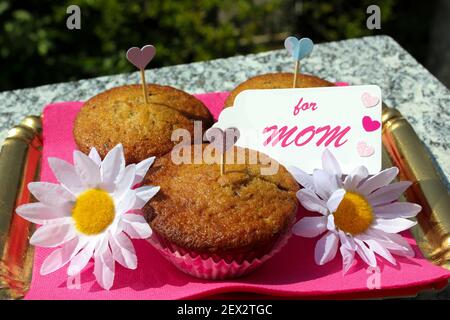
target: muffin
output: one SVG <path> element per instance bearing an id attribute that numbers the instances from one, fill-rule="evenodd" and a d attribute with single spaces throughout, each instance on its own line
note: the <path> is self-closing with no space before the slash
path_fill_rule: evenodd
<path id="1" fill-rule="evenodd" d="M 148 105 L 144 102 L 141 85 L 127 85 L 114 88 L 101 93 L 86 101 L 76 118 L 73 131 L 76 144 L 82 152 L 88 153 L 93 146 L 103 158 L 111 148 L 120 143 L 123 145 L 126 162 L 131 163 L 138 162 L 150 156 L 160 156 L 170 151 L 176 142 L 170 141 L 173 130 L 180 128 L 188 130 L 192 136 L 194 128 L 193 120 L 202 121 L 203 131 L 213 124 L 213 118 L 204 104 L 199 100 L 187 93 L 169 86 L 164 86 L 153 84 L 148 84 Z"/>
<path id="2" fill-rule="evenodd" d="M 243 82 L 231 91 L 225 103 L 225 108 L 233 105 L 235 97 L 242 91 L 250 89 L 271 89 L 292 88 L 294 73 L 270 73 L 253 77 Z M 334 86 L 334 84 L 320 78 L 310 75 L 302 74 L 298 74 L 297 79 L 297 88 L 322 87 Z"/>
<path id="3" fill-rule="evenodd" d="M 226 164 L 224 176 L 220 174 L 220 164 L 214 163 L 184 164 L 174 164 L 169 153 L 157 160 L 145 177 L 144 184 L 160 186 L 160 190 L 156 196 L 149 201 L 143 209 L 146 218 L 154 232 L 150 242 L 156 245 L 166 257 L 184 271 L 198 277 L 213 279 L 220 279 L 239 276 L 252 270 L 266 260 L 286 242 L 296 215 L 297 204 L 296 193 L 300 187 L 286 169 L 280 165 L 278 171 L 272 175 L 262 175 L 260 169 L 276 162 L 262 153 L 257 153 L 259 161 L 255 164 L 249 164 L 250 153 L 248 149 L 234 147 L 226 153 L 234 152 L 235 160 L 237 152 L 241 152 L 246 163 L 236 164 Z M 191 147 L 192 155 L 202 153 L 207 145 Z"/>

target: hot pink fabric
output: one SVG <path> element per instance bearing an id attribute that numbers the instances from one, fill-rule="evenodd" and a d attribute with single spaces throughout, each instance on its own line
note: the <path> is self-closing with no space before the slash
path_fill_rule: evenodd
<path id="1" fill-rule="evenodd" d="M 300 298 L 393 296 L 403 294 L 414 294 L 419 290 L 432 287 L 443 288 L 450 276 L 450 272 L 442 268 L 433 265 L 423 258 L 415 242 L 407 232 L 406 236 L 416 252 L 416 258 L 410 259 L 398 257 L 398 266 L 393 266 L 383 260 L 379 260 L 381 289 L 368 289 L 367 282 L 371 274 L 360 261 L 347 275 L 343 275 L 341 269 L 342 263 L 339 252 L 333 261 L 321 267 L 314 264 L 314 245 L 318 239 L 307 239 L 293 236 L 282 250 L 255 272 L 242 278 L 230 281 L 210 281 L 197 279 L 184 274 L 179 271 L 162 257 L 150 244 L 143 240 L 134 241 L 138 259 L 138 269 L 129 271 L 116 263 L 116 277 L 114 285 L 110 291 L 103 290 L 95 281 L 92 261 L 81 275 L 81 289 L 68 289 L 66 285 L 66 267 L 46 276 L 41 276 L 39 272 L 42 262 L 52 250 L 36 247 L 32 283 L 26 299 L 177 299 L 205 297 L 212 294 L 222 294 L 228 292 L 247 292 Z M 47 157 L 57 157 L 72 162 L 72 152 L 76 147 L 71 133 L 75 117 L 81 106 L 82 102 L 68 102 L 48 105 L 44 112 L 44 144 L 41 180 L 55 182 L 55 178 L 48 166 Z M 215 118 L 221 111 L 227 92 L 196 95 L 208 106 Z M 306 210 L 299 210 L 299 218 L 305 214 Z"/>

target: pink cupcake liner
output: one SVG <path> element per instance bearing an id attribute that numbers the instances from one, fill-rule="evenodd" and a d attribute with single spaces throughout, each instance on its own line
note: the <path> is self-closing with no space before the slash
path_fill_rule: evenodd
<path id="1" fill-rule="evenodd" d="M 219 280 L 239 277 L 247 274 L 256 269 L 282 249 L 287 244 L 288 240 L 292 234 L 290 225 L 288 230 L 276 241 L 269 252 L 259 257 L 255 254 L 249 255 L 241 255 L 222 258 L 205 254 L 201 254 L 181 248 L 172 243 L 166 241 L 154 233 L 147 241 L 154 247 L 169 261 L 177 267 L 181 271 L 197 278 L 213 280 Z"/>

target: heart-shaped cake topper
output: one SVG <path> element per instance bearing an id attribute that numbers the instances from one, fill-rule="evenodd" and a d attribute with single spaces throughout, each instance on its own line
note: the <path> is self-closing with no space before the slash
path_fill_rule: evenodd
<path id="1" fill-rule="evenodd" d="M 156 48 L 152 45 L 145 45 L 143 48 L 133 47 L 128 50 L 126 54 L 126 58 L 134 65 L 140 70 L 142 85 L 142 91 L 145 103 L 148 104 L 148 97 L 147 86 L 145 78 L 145 69 L 149 62 L 152 60 L 156 53 Z"/>
<path id="2" fill-rule="evenodd" d="M 378 105 L 378 104 L 380 100 L 378 97 L 374 96 L 373 96 L 368 92 L 364 92 L 361 97 L 361 100 L 363 104 L 366 108 L 370 108 L 375 106 Z"/>
<path id="3" fill-rule="evenodd" d="M 362 119 L 362 124 L 364 129 L 368 132 L 374 131 L 380 128 L 381 124 L 380 122 L 376 120 L 372 120 L 370 116 L 364 116 Z"/>
<path id="4" fill-rule="evenodd" d="M 313 48 L 313 44 L 314 45 L 312 40 L 308 38 L 304 38 L 298 39 L 295 37 L 291 36 L 287 38 L 286 37 L 284 44 L 285 47 L 295 60 L 300 60 L 312 53 Z"/>
<path id="5" fill-rule="evenodd" d="M 149 62 L 152 60 L 156 53 L 156 48 L 152 45 L 145 45 L 145 46 L 141 48 L 135 47 L 130 48 L 127 52 L 126 55 L 127 59 L 134 65 L 138 68 L 142 70 L 143 69 L 145 69 Z"/>
<path id="6" fill-rule="evenodd" d="M 223 130 L 221 128 L 213 127 L 208 129 L 205 133 L 205 137 L 220 153 L 225 152 L 233 146 L 238 140 L 240 136 L 240 132 L 238 128 L 234 127 L 230 127 Z"/>
<path id="7" fill-rule="evenodd" d="M 373 147 L 369 146 L 365 141 L 359 141 L 357 144 L 357 150 L 358 154 L 362 157 L 369 157 L 373 155 L 375 151 Z"/>

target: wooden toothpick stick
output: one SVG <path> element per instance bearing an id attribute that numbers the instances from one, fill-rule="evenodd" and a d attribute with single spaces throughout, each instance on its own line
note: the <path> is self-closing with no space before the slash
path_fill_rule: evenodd
<path id="1" fill-rule="evenodd" d="M 228 150 L 234 146 L 238 140 L 240 136 L 240 132 L 238 128 L 234 127 L 230 127 L 223 130 L 217 127 L 213 127 L 208 129 L 205 133 L 205 137 L 215 148 L 215 156 L 217 156 L 219 151 L 221 154 L 221 159 L 219 164 L 220 166 L 220 174 L 222 177 L 225 173 L 226 155 L 227 150 Z"/>
<path id="2" fill-rule="evenodd" d="M 144 98 L 145 104 L 148 104 L 148 95 L 146 82 L 145 75 L 145 71 L 144 69 L 140 69 L 142 84 Z"/>
<path id="3" fill-rule="evenodd" d="M 298 60 L 296 60 L 295 63 L 294 71 L 293 88 L 296 88 L 297 84 L 297 77 L 299 70 L 300 65 L 300 61 Z"/>
<path id="4" fill-rule="evenodd" d="M 226 158 L 226 154 L 225 150 L 222 154 L 222 158 L 220 166 L 220 174 L 223 175 L 225 174 L 225 166 Z"/>
<path id="5" fill-rule="evenodd" d="M 136 47 L 129 48 L 126 54 L 126 58 L 136 67 L 140 70 L 141 79 L 142 85 L 142 91 L 144 96 L 144 100 L 145 104 L 148 104 L 148 95 L 146 82 L 145 75 L 145 69 L 149 62 L 152 60 L 156 53 L 155 47 L 151 45 L 146 45 L 142 48 Z"/>
<path id="6" fill-rule="evenodd" d="M 298 39 L 292 36 L 285 39 L 284 45 L 287 50 L 295 60 L 294 75 L 293 84 L 293 88 L 297 88 L 297 79 L 300 67 L 300 60 L 309 55 L 310 55 L 313 49 L 313 44 L 312 40 L 308 38 L 304 38 Z"/>

